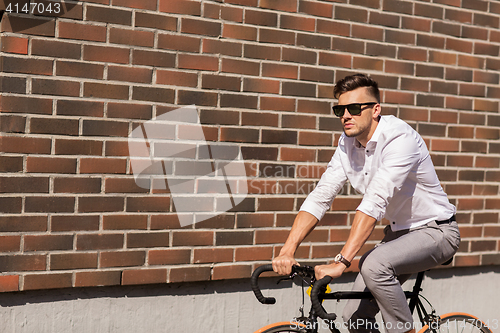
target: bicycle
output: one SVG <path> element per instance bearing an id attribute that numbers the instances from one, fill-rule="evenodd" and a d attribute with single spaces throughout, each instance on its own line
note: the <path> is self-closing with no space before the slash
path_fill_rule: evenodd
<path id="1" fill-rule="evenodd" d="M 339 291 L 331 293 L 326 293 L 326 288 L 332 279 L 328 276 L 316 281 L 313 266 L 293 266 L 290 276 L 282 278 L 278 281 L 289 280 L 299 277 L 308 285 L 312 287 L 310 294 L 311 300 L 311 308 L 308 316 L 304 316 L 304 294 L 302 298 L 301 316 L 289 322 L 280 322 L 268 325 L 256 331 L 255 333 L 290 333 L 294 332 L 305 333 L 317 333 L 320 325 L 319 318 L 323 319 L 326 326 L 332 333 L 340 333 L 338 324 L 335 320 L 337 316 L 333 313 L 327 313 L 322 304 L 323 300 L 374 299 L 370 292 L 348 291 Z M 461 332 L 474 333 L 492 333 L 488 326 L 478 318 L 470 314 L 455 312 L 439 316 L 428 300 L 419 293 L 423 290 L 422 283 L 425 272 L 418 272 L 412 291 L 404 291 L 409 301 L 411 313 L 416 309 L 422 327 L 417 333 Z M 251 279 L 252 289 L 257 299 L 263 304 L 275 304 L 276 299 L 272 297 L 264 297 L 259 287 L 258 282 L 259 277 L 263 272 L 272 271 L 272 264 L 259 266 L 253 273 Z M 429 314 L 421 299 L 425 300 L 432 310 Z"/>

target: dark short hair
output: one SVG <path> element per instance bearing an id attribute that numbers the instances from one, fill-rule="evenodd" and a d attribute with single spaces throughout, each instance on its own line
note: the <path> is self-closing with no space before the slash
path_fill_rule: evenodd
<path id="1" fill-rule="evenodd" d="M 334 88 L 334 97 L 338 99 L 341 94 L 354 90 L 361 87 L 367 87 L 371 95 L 376 98 L 377 102 L 380 103 L 380 94 L 377 82 L 370 77 L 364 74 L 356 74 L 347 76 L 337 82 Z"/>

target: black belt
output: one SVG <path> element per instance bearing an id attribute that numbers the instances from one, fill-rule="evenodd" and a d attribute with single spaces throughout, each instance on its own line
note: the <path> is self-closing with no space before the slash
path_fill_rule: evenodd
<path id="1" fill-rule="evenodd" d="M 438 225 L 443 224 L 448 224 L 454 221 L 456 221 L 456 217 L 454 214 L 452 217 L 446 220 L 436 221 L 436 222 Z"/>

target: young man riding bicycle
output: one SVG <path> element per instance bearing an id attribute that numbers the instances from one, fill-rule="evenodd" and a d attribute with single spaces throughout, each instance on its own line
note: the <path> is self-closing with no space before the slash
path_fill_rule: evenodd
<path id="1" fill-rule="evenodd" d="M 343 318 L 347 322 L 350 332 L 378 332 L 374 326 L 376 312 L 381 311 L 386 330 L 391 333 L 414 332 L 413 321 L 401 284 L 414 273 L 429 269 L 450 259 L 458 249 L 460 237 L 455 217 L 456 208 L 450 203 L 440 184 L 425 143 L 417 132 L 406 123 L 393 116 L 381 116 L 380 94 L 377 83 L 367 75 L 357 74 L 338 81 L 334 89 L 334 95 L 339 104 L 333 107 L 334 112 L 340 119 L 344 130 L 334 155 L 316 187 L 309 195 L 301 207 L 285 244 L 279 254 L 273 261 L 273 270 L 280 274 L 290 274 L 292 265 L 298 264 L 293 255 L 299 245 L 329 209 L 335 197 L 347 180 L 359 192 L 363 194 L 363 198 L 356 211 L 347 242 L 332 264 L 316 266 L 315 271 L 318 280 L 326 276 L 338 278 L 350 264 L 372 232 L 377 221 L 385 217 L 391 224 L 384 229 L 385 237 L 379 245 L 362 256 L 359 265 L 360 271 L 354 283 L 353 290 L 360 291 L 367 289 L 374 295 L 376 302 L 365 300 L 350 300 L 344 309 Z"/>

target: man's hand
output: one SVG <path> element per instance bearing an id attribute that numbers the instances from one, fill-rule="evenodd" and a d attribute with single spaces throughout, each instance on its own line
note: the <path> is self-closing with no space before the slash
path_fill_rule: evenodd
<path id="1" fill-rule="evenodd" d="M 280 275 L 290 275 L 292 268 L 293 265 L 299 265 L 297 261 L 291 256 L 287 255 L 281 255 L 277 257 L 272 261 L 273 270 Z"/>
<path id="2" fill-rule="evenodd" d="M 315 266 L 315 275 L 317 280 L 319 280 L 326 276 L 330 276 L 334 279 L 340 277 L 347 267 L 344 264 L 340 263 L 331 263 L 333 264 Z"/>

